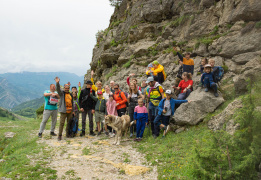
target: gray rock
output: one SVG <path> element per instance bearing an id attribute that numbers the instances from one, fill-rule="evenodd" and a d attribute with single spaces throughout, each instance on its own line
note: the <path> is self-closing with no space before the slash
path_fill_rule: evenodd
<path id="1" fill-rule="evenodd" d="M 244 65 L 245 64 L 256 57 L 257 56 L 260 54 L 256 52 L 248 52 L 246 53 L 245 53 L 233 56 L 232 60 L 236 63 L 240 65 Z"/>
<path id="2" fill-rule="evenodd" d="M 208 123 L 208 127 L 213 130 L 216 131 L 216 130 L 220 130 L 222 129 L 224 124 L 228 125 L 226 127 L 227 132 L 231 133 L 232 135 L 239 126 L 239 124 L 234 125 L 234 121 L 235 120 L 231 119 L 234 113 L 239 109 L 243 107 L 241 99 L 237 99 L 232 102 L 219 114 L 211 118 L 211 119 Z"/>
<path id="3" fill-rule="evenodd" d="M 217 107 L 224 102 L 224 100 L 221 94 L 219 94 L 219 97 L 215 97 L 213 93 L 214 92 L 204 92 L 204 88 L 197 88 L 197 89 L 193 91 L 187 99 L 189 101 L 193 101 L 190 103 L 183 103 L 176 111 L 174 115 L 175 122 L 179 125 L 195 125 L 202 121 L 207 114 L 211 112 L 214 112 Z"/>
<path id="4" fill-rule="evenodd" d="M 213 4 L 214 6 L 215 0 L 201 0 L 200 5 L 201 7 L 205 7 L 208 8 L 212 6 Z"/>
<path id="5" fill-rule="evenodd" d="M 180 133 L 184 131 L 185 131 L 185 127 L 180 127 L 182 128 L 179 128 L 176 130 L 175 131 L 176 134 Z"/>
<path id="6" fill-rule="evenodd" d="M 6 132 L 5 134 L 5 138 L 13 138 L 14 137 L 16 133 L 12 132 Z"/>

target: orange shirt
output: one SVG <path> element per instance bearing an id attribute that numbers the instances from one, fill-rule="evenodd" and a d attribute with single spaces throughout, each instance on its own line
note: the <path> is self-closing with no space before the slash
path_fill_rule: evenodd
<path id="1" fill-rule="evenodd" d="M 113 98 L 114 96 L 114 100 L 117 101 L 115 102 L 120 104 L 116 107 L 117 109 L 118 110 L 124 108 L 126 108 L 126 104 L 125 104 L 127 101 L 127 99 L 124 93 L 125 92 L 119 91 L 117 92 L 119 93 L 114 93 Z M 119 94 L 120 93 L 122 94 Z"/>
<path id="2" fill-rule="evenodd" d="M 71 113 L 72 111 L 72 95 L 71 97 L 70 93 L 65 93 L 65 99 L 66 109 L 66 113 Z"/>

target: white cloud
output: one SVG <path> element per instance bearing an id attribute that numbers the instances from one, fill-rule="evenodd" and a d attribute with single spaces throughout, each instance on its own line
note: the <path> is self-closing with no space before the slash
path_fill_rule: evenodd
<path id="1" fill-rule="evenodd" d="M 114 8 L 109 5 L 109 0 L 96 0 L 94 1 L 86 0 L 12 0 L 0 0 L 0 64 L 0 73 L 10 72 L 31 71 L 41 72 L 54 71 L 72 72 L 81 75 L 85 74 L 92 57 L 92 50 L 96 42 L 95 35 L 98 30 L 105 29 L 109 24 L 109 19 L 113 12 Z"/>

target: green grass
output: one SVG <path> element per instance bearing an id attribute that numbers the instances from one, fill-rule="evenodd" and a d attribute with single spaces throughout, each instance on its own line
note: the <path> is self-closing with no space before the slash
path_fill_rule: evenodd
<path id="1" fill-rule="evenodd" d="M 85 147 L 82 151 L 82 154 L 85 155 L 89 155 L 90 153 L 90 149 L 89 149 Z"/>
<path id="2" fill-rule="evenodd" d="M 261 21 L 260 21 L 255 24 L 255 28 L 261 28 Z"/>
<path id="3" fill-rule="evenodd" d="M 32 130 L 38 130 L 41 121 L 39 120 L 30 119 L 21 121 L 17 120 L 14 121 L 10 120 L 6 124 L 7 118 L 0 118 L 0 159 L 4 159 L 4 162 L 1 162 L 0 171 L 0 177 L 3 177 L 15 179 L 57 179 L 56 171 L 48 167 L 46 159 L 51 156 L 48 150 L 44 149 L 45 145 L 43 144 L 39 144 L 36 142 L 38 139 L 37 134 L 32 134 Z M 12 138 L 5 138 L 4 133 L 11 131 L 17 134 Z M 33 164 L 31 160 L 31 158 L 35 159 Z M 41 154 L 41 158 L 36 157 Z M 40 175 L 44 173 L 44 177 Z M 9 126 L 5 128 L 4 126 Z"/>
<path id="4" fill-rule="evenodd" d="M 158 179 L 195 179 L 192 169 L 193 165 L 193 159 L 195 154 L 194 150 L 194 146 L 196 145 L 198 141 L 204 139 L 206 140 L 210 132 L 205 124 L 201 122 L 201 124 L 197 126 L 189 127 L 189 130 L 178 134 L 176 134 L 173 132 L 169 132 L 163 140 L 160 135 L 156 140 L 152 136 L 148 136 L 148 128 L 144 133 L 144 137 L 142 141 L 134 145 L 140 152 L 146 154 L 146 158 L 152 165 L 156 165 L 158 169 L 159 174 Z"/>

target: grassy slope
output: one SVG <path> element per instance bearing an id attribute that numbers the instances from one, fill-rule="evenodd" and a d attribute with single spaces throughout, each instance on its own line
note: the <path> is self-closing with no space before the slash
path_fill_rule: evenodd
<path id="1" fill-rule="evenodd" d="M 36 130 L 39 129 L 40 120 L 29 119 L 25 121 L 14 120 L 10 120 L 10 118 L 4 117 L 0 117 L 0 159 L 3 159 L 3 162 L 0 162 L 0 177 L 6 177 L 14 179 L 47 179 L 56 179 L 56 171 L 49 168 L 45 165 L 48 163 L 49 153 L 48 151 L 44 149 L 44 145 L 36 142 L 38 137 L 34 134 L 32 134 L 32 130 Z M 11 132 L 17 133 L 14 137 L 8 139 L 4 137 L 5 132 Z M 40 175 L 44 173 L 44 177 Z M 33 159 L 33 161 L 29 160 Z"/>

